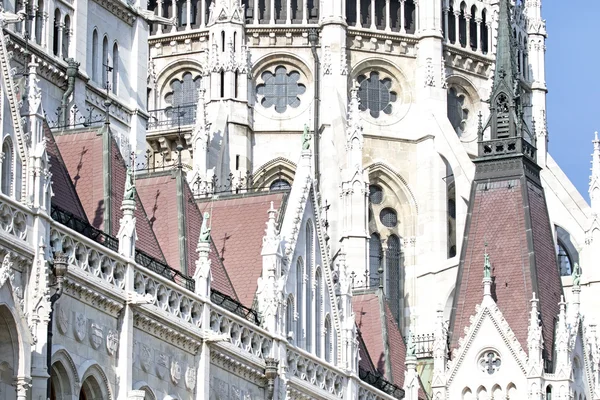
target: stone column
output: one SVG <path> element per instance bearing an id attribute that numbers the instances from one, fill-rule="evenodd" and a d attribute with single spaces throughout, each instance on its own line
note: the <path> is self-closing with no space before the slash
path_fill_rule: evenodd
<path id="1" fill-rule="evenodd" d="M 36 27 L 38 23 L 39 25 L 39 18 L 38 11 L 39 9 L 37 5 L 33 7 L 33 18 L 31 22 L 30 33 L 30 38 L 32 41 L 37 43 L 37 32 Z"/>
<path id="2" fill-rule="evenodd" d="M 63 35 L 64 25 L 63 23 L 59 23 L 58 28 L 58 38 L 56 38 L 57 42 L 57 54 L 56 54 L 60 59 L 60 57 L 62 54 L 62 45 Z"/>
<path id="3" fill-rule="evenodd" d="M 489 22 L 485 25 L 487 25 L 488 39 L 488 54 L 492 53 L 493 52 L 493 48 L 492 47 L 493 43 L 492 24 L 493 23 Z"/>
<path id="4" fill-rule="evenodd" d="M 371 4 L 370 17 L 371 20 L 370 29 L 376 29 L 376 19 L 375 4 L 375 0 L 371 0 Z"/>
<path id="5" fill-rule="evenodd" d="M 400 21 L 399 21 L 401 29 L 400 30 L 401 33 L 404 34 L 406 33 L 405 20 L 405 0 L 400 0 Z"/>
<path id="6" fill-rule="evenodd" d="M 475 19 L 476 27 L 476 41 L 475 50 L 481 52 L 482 52 L 482 47 L 481 28 L 482 20 L 481 18 L 477 18 Z"/>
<path id="7" fill-rule="evenodd" d="M 259 2 L 258 0 L 254 0 L 253 21 L 255 25 L 259 23 Z"/>
<path id="8" fill-rule="evenodd" d="M 357 14 L 356 23 L 355 27 L 362 27 L 361 16 L 360 0 L 356 0 L 356 16 Z"/>
<path id="9" fill-rule="evenodd" d="M 270 0 L 269 3 L 269 11 L 270 9 L 269 22 L 270 24 L 274 24 L 275 22 L 275 13 L 274 0 Z"/>
<path id="10" fill-rule="evenodd" d="M 386 0 L 385 15 L 385 30 L 387 31 L 391 31 L 391 24 L 390 5 L 390 0 Z"/>
<path id="11" fill-rule="evenodd" d="M 459 24 L 460 10 L 454 10 L 453 15 L 454 13 L 455 23 L 455 39 L 454 44 L 460 44 L 460 28 Z"/>
<path id="12" fill-rule="evenodd" d="M 470 26 L 471 16 L 468 14 L 465 15 L 466 39 L 465 44 L 465 48 L 470 49 L 471 47 L 470 41 L 471 35 L 471 31 Z"/>
<path id="13" fill-rule="evenodd" d="M 448 42 L 449 34 L 449 20 L 448 16 L 449 12 L 449 8 L 445 6 L 444 6 L 443 10 L 444 24 L 445 29 L 444 30 L 444 38 L 445 42 Z"/>
<path id="14" fill-rule="evenodd" d="M 186 30 L 191 30 L 191 0 L 186 0 L 186 14 L 187 18 L 186 23 Z"/>
<path id="15" fill-rule="evenodd" d="M 48 14 L 45 12 L 43 12 L 41 18 L 41 25 L 42 23 L 41 32 L 41 36 L 40 40 L 41 42 L 40 44 L 42 48 L 46 48 L 47 44 L 47 36 L 46 29 L 48 17 Z"/>
<path id="16" fill-rule="evenodd" d="M 307 0 L 299 0 L 297 1 L 302 1 L 303 12 L 302 10 L 303 16 L 302 23 L 305 24 L 308 22 L 308 13 Z M 357 0 L 357 4 L 358 2 L 360 0 Z"/>
<path id="17" fill-rule="evenodd" d="M 163 0 L 158 0 L 157 2 L 158 12 L 157 10 L 158 16 L 163 17 Z M 158 24 L 157 29 L 157 33 L 160 34 L 163 32 L 163 26 L 162 24 Z"/>

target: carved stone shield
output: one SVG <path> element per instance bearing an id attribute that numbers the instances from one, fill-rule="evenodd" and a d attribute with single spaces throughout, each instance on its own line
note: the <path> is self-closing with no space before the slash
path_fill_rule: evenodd
<path id="1" fill-rule="evenodd" d="M 196 368 L 189 366 L 188 366 L 185 373 L 185 384 L 186 388 L 190 391 L 193 391 L 195 387 L 196 383 Z"/>
<path id="2" fill-rule="evenodd" d="M 182 370 L 181 366 L 178 361 L 177 362 L 174 358 L 171 362 L 171 366 L 170 370 L 171 374 L 171 380 L 176 386 L 181 379 Z"/>
<path id="3" fill-rule="evenodd" d="M 68 328 L 69 318 L 67 311 L 66 311 L 64 306 L 60 305 L 58 309 L 57 318 L 56 317 L 57 327 L 58 329 L 61 334 L 66 335 L 67 333 Z"/>
<path id="4" fill-rule="evenodd" d="M 161 379 L 162 379 L 166 376 L 167 372 L 169 369 L 169 363 L 168 356 L 165 354 L 160 352 L 156 352 L 155 355 L 156 370 L 157 376 Z"/>
<path id="5" fill-rule="evenodd" d="M 106 346 L 108 354 L 112 356 L 116 353 L 118 346 L 119 340 L 119 336 L 117 331 L 113 330 L 109 330 L 107 335 L 106 342 Z"/>
<path id="6" fill-rule="evenodd" d="M 95 349 L 97 349 L 102 345 L 104 337 L 103 330 L 103 329 L 99 324 L 92 322 L 90 324 L 90 342 L 91 346 Z"/>
<path id="7" fill-rule="evenodd" d="M 152 352 L 151 348 L 141 343 L 139 355 L 140 365 L 143 371 L 148 372 L 146 373 L 150 372 L 152 361 Z"/>
<path id="8" fill-rule="evenodd" d="M 75 313 L 74 318 L 74 325 L 73 323 L 75 339 L 76 338 L 79 342 L 81 342 L 85 339 L 87 329 L 86 325 L 87 321 L 85 317 L 82 313 Z"/>

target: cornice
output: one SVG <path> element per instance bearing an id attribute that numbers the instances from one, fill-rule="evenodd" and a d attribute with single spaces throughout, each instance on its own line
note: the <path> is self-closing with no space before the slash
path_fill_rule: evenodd
<path id="1" fill-rule="evenodd" d="M 196 355 L 202 343 L 202 342 L 191 337 L 183 333 L 178 329 L 170 327 L 159 321 L 144 314 L 139 313 L 135 313 L 133 318 L 135 327 L 141 330 L 194 355 Z"/>
<path id="2" fill-rule="evenodd" d="M 120 19 L 129 25 L 132 26 L 137 17 L 131 12 L 131 11 L 125 4 L 118 0 L 92 0 Z"/>
<path id="3" fill-rule="evenodd" d="M 90 287 L 89 282 L 84 284 L 78 282 L 70 277 L 66 277 L 64 284 L 64 290 L 66 294 L 114 317 L 117 317 L 119 312 L 121 311 L 125 304 L 112 299 L 102 294 Z"/>
<path id="4" fill-rule="evenodd" d="M 211 363 L 249 381 L 258 386 L 265 387 L 267 384 L 267 380 L 264 371 L 264 367 L 260 368 L 252 367 L 228 354 L 217 350 L 213 347 L 211 350 Z"/>

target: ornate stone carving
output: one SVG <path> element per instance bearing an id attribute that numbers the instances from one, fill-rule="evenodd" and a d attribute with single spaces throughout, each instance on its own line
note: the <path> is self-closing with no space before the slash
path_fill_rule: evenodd
<path id="1" fill-rule="evenodd" d="M 172 382 L 176 385 L 178 384 L 181 379 L 182 370 L 181 366 L 179 362 L 173 358 L 171 361 L 170 371 L 170 375 Z"/>
<path id="2" fill-rule="evenodd" d="M 91 346 L 95 349 L 98 349 L 102 344 L 104 336 L 103 329 L 100 325 L 94 322 L 90 322 L 90 342 Z"/>
<path id="3" fill-rule="evenodd" d="M 162 379 L 166 376 L 166 374 L 169 369 L 169 363 L 168 356 L 165 354 L 161 352 L 156 352 L 155 360 L 156 366 L 156 373 L 159 378 Z"/>
<path id="4" fill-rule="evenodd" d="M 140 365 L 143 371 L 148 372 L 146 373 L 150 372 L 152 363 L 152 349 L 144 344 L 141 344 L 140 347 L 139 355 L 139 359 Z"/>
<path id="5" fill-rule="evenodd" d="M 68 330 L 69 318 L 69 316 L 66 310 L 64 305 L 58 305 L 58 309 L 56 312 L 56 324 L 58 329 L 61 334 L 66 335 Z"/>
<path id="6" fill-rule="evenodd" d="M 197 373 L 196 368 L 189 366 L 186 369 L 186 370 L 184 378 L 186 387 L 189 391 L 193 391 L 195 389 L 197 376 L 196 378 Z"/>
<path id="7" fill-rule="evenodd" d="M 75 312 L 74 317 L 74 325 L 73 323 L 75 337 L 79 342 L 83 341 L 86 335 L 87 329 L 87 321 L 85 317 L 82 313 L 79 313 Z"/>
<path id="8" fill-rule="evenodd" d="M 112 356 L 115 355 L 116 352 L 118 348 L 119 340 L 119 335 L 117 331 L 113 330 L 109 330 L 106 339 L 106 346 L 108 354 Z"/>

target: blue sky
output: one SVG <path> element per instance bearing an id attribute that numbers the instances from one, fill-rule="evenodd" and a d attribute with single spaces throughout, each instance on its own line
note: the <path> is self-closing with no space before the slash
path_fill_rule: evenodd
<path id="1" fill-rule="evenodd" d="M 548 39 L 546 43 L 546 80 L 549 92 L 547 98 L 547 113 L 549 136 L 549 151 L 586 200 L 590 199 L 587 192 L 589 178 L 593 133 L 600 130 L 600 35 L 596 24 L 600 18 L 600 0 L 581 0 L 565 2 L 554 0 L 544 0 L 542 12 L 547 24 Z"/>

